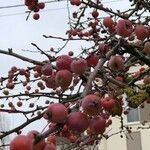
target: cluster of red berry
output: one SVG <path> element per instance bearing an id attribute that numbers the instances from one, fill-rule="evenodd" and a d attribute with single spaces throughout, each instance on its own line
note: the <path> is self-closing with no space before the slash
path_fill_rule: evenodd
<path id="1" fill-rule="evenodd" d="M 29 10 L 34 12 L 33 17 L 33 19 L 37 20 L 41 17 L 40 16 L 38 12 L 41 10 L 39 9 L 44 9 L 45 7 L 45 3 L 43 2 L 38 2 L 38 0 L 25 0 L 24 3 L 28 8 Z"/>

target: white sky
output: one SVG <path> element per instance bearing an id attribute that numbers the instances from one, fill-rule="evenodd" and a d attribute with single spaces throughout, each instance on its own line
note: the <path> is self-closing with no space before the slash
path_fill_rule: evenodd
<path id="1" fill-rule="evenodd" d="M 62 43 L 58 40 L 56 40 L 46 39 L 41 36 L 44 34 L 48 35 L 63 36 L 65 35 L 65 32 L 68 28 L 67 21 L 68 23 L 68 16 L 66 6 L 67 1 L 63 2 L 59 2 L 48 4 L 46 4 L 46 8 L 42 11 L 40 12 L 41 18 L 37 21 L 36 21 L 32 19 L 32 14 L 28 21 L 24 20 L 26 19 L 27 14 L 16 15 L 8 16 L 4 16 L 8 14 L 24 13 L 27 9 L 26 7 L 22 7 L 5 9 L 0 9 L 0 49 L 2 49 L 6 50 L 9 48 L 13 48 L 14 52 L 21 53 L 19 54 L 25 55 L 38 60 L 42 58 L 40 55 L 27 52 L 23 52 L 22 49 L 24 49 L 37 50 L 30 44 L 31 42 L 35 43 L 43 49 L 48 51 L 50 47 L 61 47 Z M 29 65 L 28 64 L 28 63 L 20 61 L 11 57 L 5 56 L 1 54 L 0 55 L 0 76 L 5 75 L 12 65 L 16 65 L 21 67 Z M 110 4 L 112 8 L 117 9 L 123 9 L 128 8 L 129 5 L 127 0 L 120 0 L 116 2 L 115 3 L 114 0 L 105 0 L 106 3 L 103 5 L 110 6 Z M 63 52 L 72 50 L 76 52 L 79 51 L 82 43 L 80 42 L 74 42 L 72 43 L 71 43 L 65 48 Z M 0 7 L 5 6 L 11 5 L 22 4 L 24 0 L 0 0 Z M 15 127 L 18 124 L 22 123 L 23 119 L 19 117 L 16 119 L 13 118 L 11 124 L 14 124 Z M 33 128 L 36 129 L 41 129 L 41 123 L 34 123 L 34 125 L 31 125 L 26 128 L 26 130 Z M 71 10 L 76 10 L 76 7 L 71 6 Z M 108 3 L 108 1 L 113 1 L 113 2 Z M 55 10 L 59 8 L 61 9 L 57 10 Z M 44 128 L 44 124 L 43 122 L 43 126 Z"/>

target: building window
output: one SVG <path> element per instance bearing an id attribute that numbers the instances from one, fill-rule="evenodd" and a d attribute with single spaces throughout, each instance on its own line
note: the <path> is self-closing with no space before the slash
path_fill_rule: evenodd
<path id="1" fill-rule="evenodd" d="M 129 113 L 127 115 L 127 123 L 138 122 L 144 123 L 149 122 L 150 122 L 150 105 L 149 104 L 145 104 L 146 102 L 144 104 L 144 108 L 139 108 L 141 107 L 134 109 L 135 108 L 130 108 Z"/>
<path id="2" fill-rule="evenodd" d="M 136 131 L 138 132 L 131 132 L 131 133 L 126 135 L 127 139 L 126 137 L 127 149 L 128 150 L 142 150 L 141 139 L 141 135 L 140 131 Z"/>
<path id="3" fill-rule="evenodd" d="M 139 115 L 140 121 L 141 123 L 148 122 L 150 122 L 150 105 L 145 102 L 144 103 L 144 108 L 140 108 L 139 110 L 139 114 L 140 116 Z"/>
<path id="4" fill-rule="evenodd" d="M 132 107 L 127 115 L 127 122 L 138 122 L 139 120 L 139 112 L 138 108 L 134 109 Z"/>

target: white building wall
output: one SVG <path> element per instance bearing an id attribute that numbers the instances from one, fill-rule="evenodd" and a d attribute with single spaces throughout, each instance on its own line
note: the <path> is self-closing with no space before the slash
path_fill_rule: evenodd
<path id="1" fill-rule="evenodd" d="M 127 142 L 126 135 L 123 133 L 122 132 L 123 138 L 120 137 L 121 134 L 117 134 L 112 136 L 106 140 L 104 138 L 102 141 L 99 147 L 99 150 L 128 150 L 127 148 L 127 144 L 126 140 Z M 126 115 L 125 117 L 124 115 L 124 125 L 130 125 L 128 126 L 132 127 L 132 132 L 137 132 L 139 131 L 141 135 L 141 147 L 142 149 L 140 150 L 150 150 L 150 129 L 139 129 L 137 128 L 142 126 L 140 122 L 127 123 Z M 116 118 L 113 118 L 113 123 L 109 129 L 107 129 L 106 133 L 108 132 L 109 136 L 110 135 L 119 131 L 120 125 L 120 119 Z M 135 143 L 134 139 L 132 139 L 132 133 L 130 138 L 129 134 L 128 136 L 129 140 L 131 140 Z M 149 123 L 146 123 L 145 127 L 148 127 L 149 125 Z M 139 143 L 134 144 L 137 146 L 138 146 Z M 136 150 L 136 146 L 135 149 L 132 150 Z"/>

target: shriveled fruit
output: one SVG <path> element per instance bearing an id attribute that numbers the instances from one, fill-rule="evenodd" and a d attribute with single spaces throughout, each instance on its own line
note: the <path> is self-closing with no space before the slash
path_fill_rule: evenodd
<path id="1" fill-rule="evenodd" d="M 17 104 L 18 107 L 21 107 L 23 103 L 20 101 L 18 101 Z"/>
<path id="2" fill-rule="evenodd" d="M 9 91 L 7 90 L 3 90 L 3 94 L 5 95 L 9 95 Z"/>

